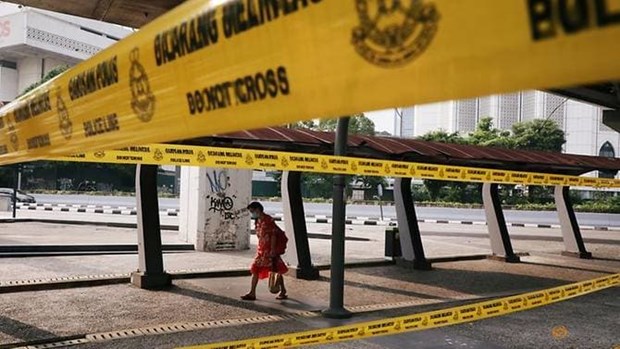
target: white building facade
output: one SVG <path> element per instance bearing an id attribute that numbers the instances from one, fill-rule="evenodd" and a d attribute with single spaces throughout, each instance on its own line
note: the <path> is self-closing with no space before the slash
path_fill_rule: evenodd
<path id="1" fill-rule="evenodd" d="M 30 85 L 37 82 L 51 70 L 60 66 L 71 66 L 93 55 L 131 33 L 131 29 L 111 24 L 52 12 L 26 8 L 21 8 L 12 13 L 0 17 L 0 102 L 10 102 L 18 96 Z"/>
<path id="2" fill-rule="evenodd" d="M 477 124 L 481 118 L 492 117 L 494 126 L 500 129 L 510 130 L 513 124 L 536 118 L 554 120 L 566 134 L 566 143 L 563 149 L 565 153 L 598 156 L 611 156 L 618 157 L 620 150 L 620 134 L 606 126 L 602 122 L 602 107 L 573 100 L 560 96 L 540 91 L 524 91 L 516 93 L 490 96 L 478 98 L 443 102 L 404 108 L 395 114 L 395 126 L 394 135 L 400 137 L 418 137 L 428 132 L 442 129 L 448 132 L 458 132 L 464 136 L 475 130 Z"/>

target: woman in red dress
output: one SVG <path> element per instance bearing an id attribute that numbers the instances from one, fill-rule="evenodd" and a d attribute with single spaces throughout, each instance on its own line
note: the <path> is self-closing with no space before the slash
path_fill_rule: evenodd
<path id="1" fill-rule="evenodd" d="M 256 289 L 259 279 L 268 279 L 270 272 L 277 272 L 277 284 L 280 288 L 280 292 L 276 299 L 282 300 L 288 298 L 286 289 L 284 285 L 284 280 L 282 275 L 289 271 L 281 256 L 276 253 L 276 236 L 280 229 L 271 216 L 265 214 L 263 206 L 257 202 L 253 202 L 246 208 L 250 211 L 252 218 L 256 219 L 256 233 L 258 240 L 257 254 L 250 268 L 252 274 L 251 289 L 249 293 L 241 297 L 244 300 L 256 300 Z"/>

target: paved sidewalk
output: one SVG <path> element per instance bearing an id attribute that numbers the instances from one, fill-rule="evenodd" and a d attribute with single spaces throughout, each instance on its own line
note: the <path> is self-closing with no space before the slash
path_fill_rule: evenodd
<path id="1" fill-rule="evenodd" d="M 249 278 L 201 279 L 174 280 L 174 288 L 160 292 L 141 290 L 127 284 L 94 287 L 8 293 L 0 295 L 0 346 L 41 340 L 52 342 L 64 337 L 141 328 L 156 333 L 175 324 L 204 323 L 200 330 L 169 333 L 165 336 L 150 336 L 92 343 L 83 348 L 170 348 L 174 346 L 335 325 L 341 323 L 321 319 L 315 312 L 326 308 L 329 291 L 329 272 L 324 270 L 320 281 L 306 281 L 285 277 L 292 299 L 284 302 L 277 302 L 262 283 L 259 288 L 259 301 L 250 303 L 240 301 L 237 297 L 247 291 Z M 427 307 L 440 307 L 482 297 L 489 297 L 560 285 L 620 271 L 620 234 L 613 231 L 584 231 L 585 244 L 597 259 L 585 260 L 559 256 L 562 246 L 559 229 L 535 229 L 516 227 L 510 229 L 515 250 L 529 253 L 518 265 L 486 260 L 435 263 L 433 271 L 414 271 L 391 266 L 347 270 L 345 302 L 348 307 L 359 312 L 375 311 L 366 315 L 358 315 L 353 321 L 418 312 Z M 446 335 L 453 341 L 459 340 L 473 348 L 531 348 L 533 343 L 546 343 L 538 329 L 547 325 L 525 314 L 503 320 L 490 320 L 480 327 L 465 325 L 453 329 L 425 331 L 410 337 L 363 341 L 335 346 L 339 348 L 399 348 L 408 343 L 440 343 Z M 27 258 L 0 258 L 0 284 L 15 280 L 108 274 L 127 275 L 138 266 L 136 254 L 126 255 L 66 256 Z M 135 242 L 135 229 L 35 223 L 0 224 L 0 244 L 95 243 Z M 485 227 L 473 225 L 440 225 L 423 223 L 421 227 L 427 255 L 431 258 L 458 255 L 487 254 L 490 249 Z M 609 312 L 617 311 L 618 288 L 605 293 L 593 304 L 574 301 L 571 306 L 548 313 L 542 309 L 534 313 L 557 317 L 555 323 L 566 316 L 572 327 L 580 324 L 569 314 L 577 314 L 580 320 L 592 325 L 591 332 L 601 336 L 594 343 L 607 345 L 614 340 L 605 326 L 614 326 L 613 319 L 596 302 L 606 302 Z M 208 253 L 169 253 L 164 255 L 165 268 L 170 271 L 193 270 L 226 270 L 247 268 L 254 254 L 254 249 L 248 251 Z M 382 259 L 384 228 L 373 226 L 347 227 L 347 236 L 358 238 L 347 242 L 347 261 Z M 310 239 L 312 254 L 316 264 L 329 264 L 329 227 L 323 224 L 312 224 L 309 232 L 323 237 Z M 163 231 L 163 242 L 178 243 L 177 231 Z M 260 317 L 261 324 L 250 325 L 246 320 L 219 321 Z M 515 328 L 511 334 L 504 331 L 506 323 Z M 530 339 L 527 333 L 539 333 Z M 584 329 L 575 329 L 576 333 L 583 333 Z M 468 331 L 478 327 L 481 331 Z M 498 338 L 508 341 L 502 344 Z"/>
<path id="2" fill-rule="evenodd" d="M 341 324 L 342 322 L 321 319 L 316 312 L 327 307 L 329 288 L 329 272 L 324 272 L 321 281 L 307 281 L 285 278 L 292 299 L 283 302 L 277 301 L 267 291 L 264 283 L 259 286 L 259 300 L 255 302 L 242 302 L 237 297 L 247 291 L 249 278 L 205 279 L 175 281 L 175 286 L 168 290 L 156 292 L 141 290 L 129 285 L 115 285 L 96 287 L 6 294 L 0 297 L 0 344 L 27 342 L 35 340 L 53 341 L 66 336 L 83 336 L 89 334 L 100 341 L 83 348 L 170 348 L 174 346 L 251 337 L 284 331 L 288 332 Z M 438 264 L 431 272 L 405 270 L 395 266 L 349 270 L 346 274 L 345 300 L 347 307 L 358 312 L 375 311 L 367 315 L 359 315 L 351 321 L 358 321 L 420 312 L 430 307 L 439 308 L 482 297 L 493 297 L 551 287 L 605 275 L 604 268 L 592 263 L 589 269 L 573 267 L 571 259 L 554 256 L 546 263 L 506 264 L 488 260 L 446 263 Z M 530 321 L 517 321 L 511 333 L 505 333 L 501 326 L 490 330 L 482 339 L 486 342 L 496 342 L 491 334 L 498 331 L 521 340 L 521 346 L 508 345 L 504 347 L 526 347 L 523 343 L 531 344 L 532 339 L 524 335 L 541 324 Z M 160 328 L 166 335 L 110 340 L 99 333 L 131 330 L 130 329 Z M 224 321 L 210 327 L 191 331 L 169 329 L 171 324 L 203 323 L 207 321 L 252 318 L 268 316 L 260 326 L 242 321 Z M 617 290 L 608 292 L 601 301 L 608 303 L 608 312 L 617 311 Z M 597 312 L 591 314 L 581 305 L 570 309 L 579 312 L 582 320 L 597 324 Z M 382 347 L 380 339 L 365 344 L 364 348 Z M 431 338 L 435 342 L 444 334 L 440 332 Z M 605 343 L 612 341 L 614 337 L 597 339 Z M 473 325 L 462 325 L 456 334 Z M 567 320 L 574 326 L 578 322 L 568 316 Z M 532 315 L 521 315 L 528 319 Z M 295 317 L 284 318 L 287 314 Z"/>

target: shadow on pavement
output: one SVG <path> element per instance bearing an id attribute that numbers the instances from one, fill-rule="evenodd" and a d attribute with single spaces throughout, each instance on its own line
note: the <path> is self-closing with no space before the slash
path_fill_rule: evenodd
<path id="1" fill-rule="evenodd" d="M 611 272 L 607 271 L 603 269 L 594 269 L 575 267 L 563 265 L 545 263 L 535 262 L 523 261 L 522 259 L 521 264 L 528 265 L 538 266 L 549 267 L 565 269 L 579 271 L 591 272 L 609 274 L 614 274 Z"/>
<path id="2" fill-rule="evenodd" d="M 0 315 L 0 332 L 20 340 L 25 341 L 39 340 L 47 338 L 55 338 L 58 336 L 56 334 L 47 331 L 20 321 L 13 319 Z"/>
<path id="3" fill-rule="evenodd" d="M 345 287 L 352 287 L 375 291 L 386 293 L 406 296 L 420 298 L 424 299 L 443 300 L 446 298 L 434 296 L 427 294 L 415 292 L 399 289 L 365 283 L 356 282 L 348 280 L 345 280 Z M 318 281 L 329 282 L 331 278 L 321 276 Z"/>
<path id="4" fill-rule="evenodd" d="M 281 315 L 284 310 L 289 312 L 294 311 L 302 311 L 315 310 L 313 306 L 302 302 L 292 297 L 284 301 L 269 303 L 260 300 L 254 301 L 244 301 L 239 298 L 239 295 L 234 294 L 230 294 L 230 297 L 215 294 L 199 287 L 190 286 L 186 284 L 176 284 L 174 287 L 165 291 L 167 292 L 189 297 L 196 299 L 217 303 L 223 305 L 249 310 L 270 315 Z"/>
<path id="5" fill-rule="evenodd" d="M 415 284 L 422 284 L 451 290 L 466 294 L 477 295 L 485 295 L 534 289 L 539 289 L 553 287 L 566 284 L 566 280 L 548 278 L 504 272 L 490 271 L 479 271 L 455 269 L 449 269 L 440 267 L 436 267 L 431 271 L 421 271 L 406 269 L 396 266 L 372 269 L 362 269 L 356 270 L 356 272 L 367 275 Z"/>

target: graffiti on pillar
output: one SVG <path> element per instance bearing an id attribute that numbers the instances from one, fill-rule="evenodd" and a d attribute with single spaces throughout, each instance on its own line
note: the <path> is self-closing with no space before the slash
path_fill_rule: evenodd
<path id="1" fill-rule="evenodd" d="M 211 174 L 207 171 L 207 178 L 209 182 L 211 191 L 213 193 L 223 193 L 226 189 L 230 187 L 230 178 L 226 170 L 213 170 Z"/>
<path id="2" fill-rule="evenodd" d="M 209 211 L 218 213 L 222 216 L 224 220 L 232 220 L 237 218 L 238 213 L 233 210 L 234 206 L 234 199 L 236 199 L 236 195 L 229 196 L 217 194 L 213 195 L 208 195 L 207 197 L 209 204 Z"/>
<path id="3" fill-rule="evenodd" d="M 213 170 L 211 173 L 207 172 L 207 177 L 210 186 L 211 194 L 207 196 L 209 211 L 219 213 L 224 220 L 233 220 L 238 217 L 238 213 L 233 210 L 236 199 L 236 195 L 231 195 L 225 192 L 231 187 L 230 178 L 226 170 Z"/>

